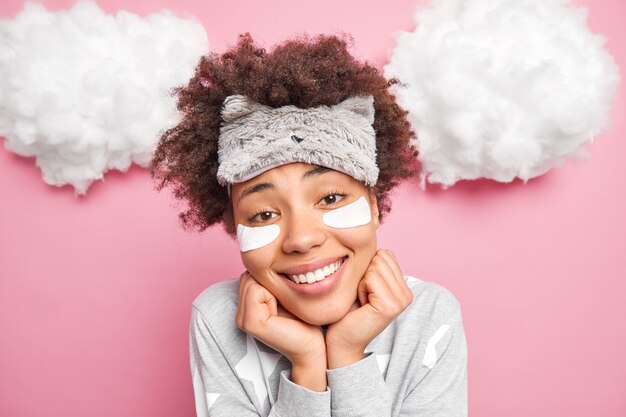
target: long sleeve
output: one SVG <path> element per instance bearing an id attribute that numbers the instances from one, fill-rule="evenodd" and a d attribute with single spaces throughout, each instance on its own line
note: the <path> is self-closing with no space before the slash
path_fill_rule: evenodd
<path id="1" fill-rule="evenodd" d="M 277 397 L 275 403 L 263 385 L 265 379 L 259 370 L 268 365 L 266 361 L 261 360 L 257 350 L 249 342 L 247 346 L 236 346 L 220 343 L 204 315 L 194 307 L 192 311 L 190 327 L 190 360 L 196 406 L 197 417 L 230 417 L 234 416 L 247 417 L 257 416 L 282 417 L 330 417 L 330 390 L 320 393 L 309 390 L 296 384 L 289 380 L 290 370 L 281 371 Z M 227 350 L 222 345 L 228 345 L 231 350 L 244 350 L 245 356 L 236 364 L 231 364 L 226 355 Z M 254 391 L 246 390 L 238 374 L 238 370 L 254 383 Z M 258 396 L 264 392 L 269 399 L 269 407 L 266 407 L 266 399 Z M 253 339 L 248 337 L 248 341 Z"/>
<path id="2" fill-rule="evenodd" d="M 452 293 L 438 284 L 405 276 L 415 296 L 411 305 L 368 345 L 363 359 L 345 367 L 327 370 L 328 388 L 325 392 L 313 392 L 290 381 L 290 364 L 286 358 L 239 329 L 234 322 L 238 290 L 238 280 L 217 283 L 208 288 L 194 300 L 190 328 L 190 346 L 191 366 L 198 417 L 269 417 L 467 417 L 467 349 L 459 302 Z"/>
<path id="3" fill-rule="evenodd" d="M 345 367 L 327 370 L 328 383 L 332 392 L 331 409 L 333 417 L 387 417 L 391 415 L 391 395 L 380 371 L 374 353 L 368 352 L 363 359 Z"/>
<path id="4" fill-rule="evenodd" d="M 438 290 L 431 285 L 429 292 L 395 323 L 389 327 L 363 359 L 348 366 L 327 371 L 328 383 L 331 390 L 331 410 L 334 417 L 467 417 L 467 345 L 462 321 L 460 305 L 450 292 Z M 392 347 L 387 344 L 393 339 Z"/>
<path id="5" fill-rule="evenodd" d="M 429 369 L 423 379 L 408 393 L 401 406 L 399 416 L 404 417 L 467 417 L 468 411 L 467 368 L 467 347 L 460 307 L 457 303 L 453 316 L 434 327 L 435 331 L 428 341 L 421 365 Z"/>

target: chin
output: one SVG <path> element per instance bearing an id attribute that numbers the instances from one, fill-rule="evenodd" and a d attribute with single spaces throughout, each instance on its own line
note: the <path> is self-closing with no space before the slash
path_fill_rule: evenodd
<path id="1" fill-rule="evenodd" d="M 297 315 L 300 319 L 310 324 L 318 326 L 331 324 L 336 322 L 340 320 L 347 314 L 349 310 L 351 305 L 347 305 L 346 307 L 338 308 L 328 308 L 328 307 L 311 312 L 307 314 Z M 323 314 L 319 314 L 319 310 L 323 311 Z"/>

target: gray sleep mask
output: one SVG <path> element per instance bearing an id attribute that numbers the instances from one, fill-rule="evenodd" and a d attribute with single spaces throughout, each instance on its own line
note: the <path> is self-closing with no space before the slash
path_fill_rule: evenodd
<path id="1" fill-rule="evenodd" d="M 351 97 L 336 105 L 302 109 L 292 105 L 275 108 L 256 103 L 242 95 L 231 95 L 225 99 L 221 112 L 222 121 L 218 146 L 218 181 L 222 186 L 243 182 L 275 167 L 294 162 L 302 162 L 327 167 L 347 174 L 369 186 L 373 186 L 377 181 L 379 170 L 376 163 L 376 138 L 372 124 L 374 120 L 374 99 L 372 95 L 361 97 Z"/>

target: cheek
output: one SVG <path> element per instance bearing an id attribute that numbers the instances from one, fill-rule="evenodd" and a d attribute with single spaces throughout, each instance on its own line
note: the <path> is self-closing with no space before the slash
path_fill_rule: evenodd
<path id="1" fill-rule="evenodd" d="M 377 246 L 376 237 L 377 224 L 372 219 L 371 207 L 364 196 L 360 196 L 357 200 L 340 208 L 326 212 L 322 217 L 323 222 L 327 228 L 328 233 L 334 235 L 342 245 L 352 250 L 355 254 L 354 256 L 362 262 L 364 258 L 371 259 Z"/>
<path id="2" fill-rule="evenodd" d="M 342 245 L 352 250 L 357 258 L 361 258 L 369 256 L 372 257 L 377 247 L 376 227 L 372 222 L 366 225 L 342 230 L 333 230 L 332 232 Z"/>
<path id="3" fill-rule="evenodd" d="M 275 256 L 276 246 L 274 241 L 273 243 L 258 249 L 244 252 L 240 252 L 243 265 L 255 278 L 261 278 L 271 266 Z"/>
<path id="4" fill-rule="evenodd" d="M 363 276 L 376 252 L 377 248 L 377 240 L 375 223 L 371 223 L 363 226 L 340 230 L 335 230 L 334 234 L 342 246 L 346 247 L 352 251 L 353 255 L 350 267 L 354 280 L 350 279 L 351 285 L 356 285 L 355 282 L 359 282 L 359 278 Z"/>
<path id="5" fill-rule="evenodd" d="M 260 227 L 248 227 L 238 224 L 237 232 L 241 258 L 245 268 L 257 279 L 263 281 L 266 271 L 270 266 L 274 256 L 276 240 L 280 233 L 280 229 L 278 225 L 271 225 Z"/>

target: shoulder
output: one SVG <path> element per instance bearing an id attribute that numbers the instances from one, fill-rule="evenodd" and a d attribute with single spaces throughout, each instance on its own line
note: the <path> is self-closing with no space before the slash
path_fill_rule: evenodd
<path id="1" fill-rule="evenodd" d="M 426 281 L 409 276 L 404 276 L 414 295 L 413 301 L 398 318 L 396 338 L 409 346 L 413 346 L 421 353 L 417 356 L 423 359 L 422 363 L 431 369 L 438 356 L 435 352 L 446 350 L 450 346 L 457 351 L 459 356 L 466 356 L 465 335 L 460 301 L 448 288 L 436 282 Z"/>
<path id="2" fill-rule="evenodd" d="M 417 315 L 423 318 L 429 317 L 430 321 L 439 322 L 450 320 L 452 318 L 456 318 L 460 319 L 461 313 L 461 304 L 457 297 L 446 287 L 438 283 L 430 281 L 426 281 L 410 275 L 405 275 L 405 279 L 414 294 L 414 298 L 410 306 L 402 313 L 413 316 Z"/>
<path id="3" fill-rule="evenodd" d="M 411 275 L 404 275 L 405 281 L 413 293 L 413 300 L 401 314 L 368 346 L 368 350 L 377 352 L 379 356 L 389 355 L 402 358 L 389 364 L 399 372 L 405 375 L 409 366 L 426 366 L 430 368 L 432 364 L 434 345 L 439 349 L 445 349 L 454 337 L 460 340 L 463 332 L 463 327 L 461 315 L 461 304 L 455 295 L 446 287 L 435 282 L 423 280 Z M 414 376 L 422 378 L 423 374 L 412 371 Z"/>
<path id="4" fill-rule="evenodd" d="M 203 312 L 219 311 L 222 309 L 230 309 L 236 306 L 238 295 L 239 283 L 239 279 L 234 278 L 215 283 L 203 290 L 194 300 L 192 304 L 195 308 Z"/>
<path id="5" fill-rule="evenodd" d="M 235 317 L 238 299 L 239 279 L 234 278 L 215 283 L 206 288 L 196 297 L 192 303 L 192 317 L 204 321 L 218 334 L 236 332 L 237 328 L 235 322 Z"/>

